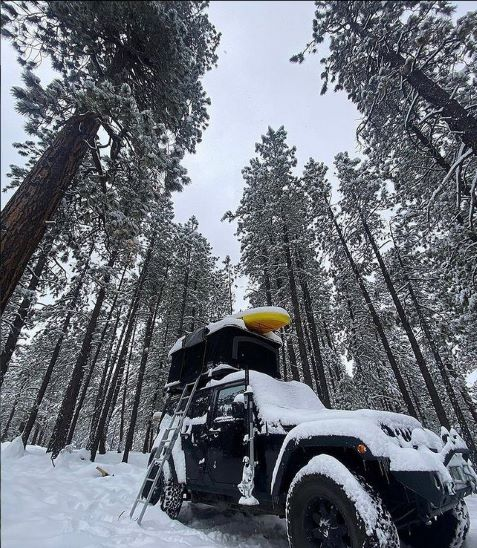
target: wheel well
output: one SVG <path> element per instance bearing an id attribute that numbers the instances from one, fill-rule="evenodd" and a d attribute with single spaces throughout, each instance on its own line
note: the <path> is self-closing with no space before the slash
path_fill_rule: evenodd
<path id="1" fill-rule="evenodd" d="M 300 469 L 304 466 L 315 456 L 322 454 L 330 455 L 338 460 L 354 473 L 365 476 L 367 481 L 375 488 L 381 492 L 383 482 L 387 481 L 382 469 L 377 461 L 366 461 L 358 454 L 354 448 L 348 447 L 326 446 L 314 446 L 312 447 L 297 447 L 290 456 L 287 466 L 282 478 L 279 493 L 280 497 L 286 498 L 291 482 Z"/>
<path id="2" fill-rule="evenodd" d="M 304 466 L 315 456 L 322 454 L 330 455 L 338 460 L 352 472 L 363 477 L 368 484 L 379 494 L 395 519 L 415 508 L 414 497 L 410 497 L 407 491 L 378 460 L 366 460 L 359 455 L 353 447 L 333 446 L 314 446 L 302 447 L 298 446 L 291 454 L 279 488 L 279 501 L 281 505 L 285 504 L 286 498 L 291 482 L 300 469 Z"/>

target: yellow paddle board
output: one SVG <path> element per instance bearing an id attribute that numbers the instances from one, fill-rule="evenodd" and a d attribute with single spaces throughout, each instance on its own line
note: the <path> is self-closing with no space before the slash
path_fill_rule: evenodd
<path id="1" fill-rule="evenodd" d="M 262 334 L 277 330 L 290 324 L 291 319 L 288 313 L 282 307 L 260 307 L 247 310 L 234 315 L 234 317 L 243 320 L 247 329 Z"/>

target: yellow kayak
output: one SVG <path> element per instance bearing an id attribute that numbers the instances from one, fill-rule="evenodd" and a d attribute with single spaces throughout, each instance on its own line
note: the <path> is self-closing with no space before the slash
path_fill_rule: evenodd
<path id="1" fill-rule="evenodd" d="M 233 315 L 235 317 L 243 320 L 247 329 L 262 334 L 277 330 L 290 324 L 291 319 L 288 313 L 282 307 L 257 307 L 259 308 L 250 309 Z"/>

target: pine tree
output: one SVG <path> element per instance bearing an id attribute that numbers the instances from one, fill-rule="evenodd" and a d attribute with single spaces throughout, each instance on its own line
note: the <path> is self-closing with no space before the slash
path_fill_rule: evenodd
<path id="1" fill-rule="evenodd" d="M 161 171 L 168 190 L 180 188 L 187 179 L 179 163 L 185 150 L 193 151 L 207 122 L 207 100 L 199 79 L 216 61 L 215 51 L 219 37 L 205 14 L 206 3 L 188 2 L 173 3 L 152 1 L 136 3 L 46 2 L 25 3 L 3 2 L 2 35 L 12 41 L 19 54 L 19 61 L 29 70 L 25 89 L 15 89 L 19 110 L 31 118 L 29 130 L 47 119 L 59 129 L 2 212 L 2 263 L 0 277 L 3 290 L 0 309 L 2 313 L 28 262 L 43 236 L 47 221 L 51 220 L 65 192 L 70 188 L 86 154 L 90 149 L 99 171 L 100 183 L 105 184 L 96 138 L 100 127 L 108 134 L 110 158 L 114 161 L 128 153 L 145 169 Z M 45 90 L 31 71 L 44 55 L 48 56 L 59 75 Z"/>

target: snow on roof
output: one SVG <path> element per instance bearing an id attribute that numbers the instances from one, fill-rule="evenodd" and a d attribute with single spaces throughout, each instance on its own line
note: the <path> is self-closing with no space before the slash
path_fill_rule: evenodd
<path id="1" fill-rule="evenodd" d="M 252 309 L 243 312 L 228 316 L 218 321 L 209 323 L 206 327 L 208 335 L 218 331 L 223 328 L 231 326 L 236 327 L 253 334 L 264 337 L 282 346 L 282 340 L 278 335 L 273 332 L 270 332 L 262 334 L 257 333 L 248 329 L 247 328 L 243 320 L 235 316 L 239 315 L 242 316 L 261 310 L 286 312 L 283 308 L 277 307 L 263 307 Z M 185 336 L 181 336 L 174 344 L 167 355 L 170 357 L 174 353 L 182 348 Z"/>
<path id="2" fill-rule="evenodd" d="M 269 339 L 278 344 L 281 346 L 282 344 L 282 340 L 280 336 L 275 333 L 276 332 L 270 331 L 272 332 L 265 333 L 260 335 L 262 336 Z"/>
<path id="3" fill-rule="evenodd" d="M 234 326 L 248 331 L 243 320 L 236 318 L 232 316 L 228 316 L 216 322 L 209 323 L 207 326 L 208 334 L 213 333 L 225 327 L 230 326 Z"/>

